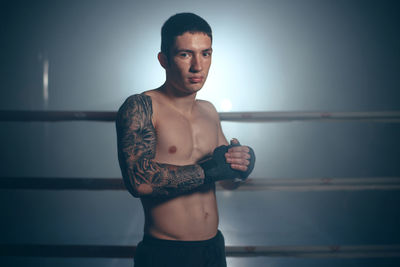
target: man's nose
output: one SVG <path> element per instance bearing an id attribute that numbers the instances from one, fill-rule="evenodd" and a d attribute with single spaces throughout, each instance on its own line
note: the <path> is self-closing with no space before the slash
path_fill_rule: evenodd
<path id="1" fill-rule="evenodd" d="M 197 55 L 192 58 L 191 67 L 190 71 L 193 72 L 200 72 L 202 69 L 202 61 L 199 55 Z"/>

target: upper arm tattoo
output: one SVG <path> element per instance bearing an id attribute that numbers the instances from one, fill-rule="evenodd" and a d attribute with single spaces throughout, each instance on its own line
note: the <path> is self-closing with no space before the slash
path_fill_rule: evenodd
<path id="1" fill-rule="evenodd" d="M 187 192 L 198 187 L 204 183 L 204 173 L 201 167 L 197 164 L 193 165 L 177 166 L 168 164 L 158 163 L 154 161 L 156 150 L 156 131 L 152 123 L 152 106 L 151 97 L 143 94 L 131 96 L 127 99 L 118 111 L 116 123 L 118 148 L 118 157 L 121 170 L 125 185 L 131 194 L 137 197 L 148 195 L 151 196 L 173 196 Z"/>

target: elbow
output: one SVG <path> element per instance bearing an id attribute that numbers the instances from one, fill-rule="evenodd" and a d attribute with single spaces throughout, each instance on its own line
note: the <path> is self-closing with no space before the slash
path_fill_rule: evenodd
<path id="1" fill-rule="evenodd" d="M 141 184 L 136 187 L 135 194 L 134 196 L 137 197 L 149 196 L 150 195 L 153 193 L 153 189 L 151 185 L 145 184 Z"/>
<path id="2" fill-rule="evenodd" d="M 136 184 L 133 179 L 127 178 L 125 177 L 123 178 L 126 189 L 131 193 L 133 197 L 138 198 L 151 195 L 153 193 L 153 189 L 151 185 L 145 184 Z"/>
<path id="3" fill-rule="evenodd" d="M 141 196 L 139 192 L 138 192 L 136 188 L 131 187 L 127 187 L 128 192 L 134 197 L 136 198 L 140 198 Z"/>

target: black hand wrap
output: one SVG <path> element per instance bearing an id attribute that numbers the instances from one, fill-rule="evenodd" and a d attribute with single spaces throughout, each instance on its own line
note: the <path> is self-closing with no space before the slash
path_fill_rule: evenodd
<path id="1" fill-rule="evenodd" d="M 240 177 L 242 180 L 246 180 L 254 168 L 255 164 L 255 159 L 256 159 L 254 151 L 251 147 L 247 146 L 249 148 L 249 152 L 250 158 L 248 159 L 249 163 L 249 164 L 246 171 L 234 171 L 238 173 L 239 173 Z M 242 145 L 238 142 L 235 144 L 231 142 L 231 145 L 229 145 L 228 149 L 235 146 L 240 146 Z"/>
<path id="2" fill-rule="evenodd" d="M 248 159 L 250 163 L 248 167 L 247 171 L 234 170 L 230 167 L 230 163 L 227 163 L 225 155 L 231 147 L 235 146 L 239 146 L 241 144 L 232 144 L 228 146 L 224 145 L 218 147 L 214 150 L 213 155 L 208 158 L 203 160 L 198 164 L 203 168 L 205 175 L 205 183 L 210 183 L 221 180 L 240 178 L 240 179 L 245 180 L 249 175 L 254 168 L 255 160 L 255 155 L 253 150 L 249 147 L 250 152 L 249 153 L 251 157 Z"/>
<path id="3" fill-rule="evenodd" d="M 254 151 L 251 147 L 248 146 L 249 150 L 250 159 L 249 157 L 248 161 L 250 162 L 248 166 L 247 165 L 247 170 L 243 172 L 241 172 L 241 176 L 243 180 L 247 179 L 251 172 L 253 171 L 255 164 L 256 157 Z"/>
<path id="4" fill-rule="evenodd" d="M 229 147 L 224 145 L 218 147 L 214 150 L 213 155 L 200 163 L 198 164 L 203 168 L 205 175 L 205 183 L 211 183 L 216 181 L 230 179 L 239 178 L 240 174 L 235 171 L 231 169 L 230 165 L 226 161 L 225 155 L 228 151 Z"/>

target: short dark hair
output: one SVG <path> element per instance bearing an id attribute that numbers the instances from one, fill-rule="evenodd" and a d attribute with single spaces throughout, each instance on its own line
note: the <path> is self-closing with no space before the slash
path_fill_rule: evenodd
<path id="1" fill-rule="evenodd" d="M 174 42 L 176 37 L 181 35 L 186 32 L 195 33 L 199 32 L 203 33 L 207 35 L 212 39 L 212 31 L 210 26 L 204 19 L 197 15 L 192 13 L 179 13 L 172 16 L 166 21 L 162 27 L 161 32 L 161 52 L 169 58 L 170 49 Z"/>

